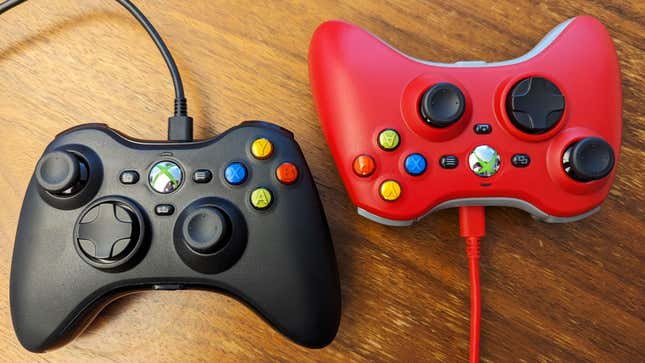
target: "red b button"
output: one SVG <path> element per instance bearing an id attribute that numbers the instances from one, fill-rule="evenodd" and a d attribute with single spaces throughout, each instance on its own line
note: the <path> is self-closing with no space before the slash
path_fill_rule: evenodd
<path id="1" fill-rule="evenodd" d="M 375 168 L 375 161 L 371 156 L 363 154 L 356 157 L 353 163 L 353 170 L 357 175 L 362 177 L 366 177 L 372 174 Z"/>
<path id="2" fill-rule="evenodd" d="M 276 172 L 276 176 L 279 181 L 284 184 L 290 184 L 294 183 L 297 179 L 299 174 L 298 169 L 293 163 L 288 162 L 284 162 L 277 168 Z"/>

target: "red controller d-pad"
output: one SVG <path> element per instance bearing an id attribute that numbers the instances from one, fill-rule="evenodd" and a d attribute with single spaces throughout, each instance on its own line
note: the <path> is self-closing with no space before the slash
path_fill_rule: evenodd
<path id="1" fill-rule="evenodd" d="M 540 77 L 530 77 L 520 81 L 513 87 L 509 93 L 506 105 L 508 115 L 514 126 L 530 134 L 541 134 L 553 128 L 561 119 L 564 112 L 565 104 L 564 97 L 558 87 L 547 79 Z"/>
<path id="2" fill-rule="evenodd" d="M 398 225 L 408 224 L 434 210 L 465 205 L 503 205 L 521 208 L 544 220 L 562 222 L 580 219 L 594 212 L 607 195 L 614 177 L 621 139 L 621 97 L 619 64 L 613 44 L 605 28 L 594 18 L 583 15 L 556 26 L 533 50 L 520 58 L 496 63 L 460 62 L 449 64 L 426 62 L 405 55 L 359 27 L 340 21 L 325 22 L 316 30 L 310 45 L 309 61 L 312 90 L 325 135 L 349 195 L 361 214 L 383 223 Z"/>

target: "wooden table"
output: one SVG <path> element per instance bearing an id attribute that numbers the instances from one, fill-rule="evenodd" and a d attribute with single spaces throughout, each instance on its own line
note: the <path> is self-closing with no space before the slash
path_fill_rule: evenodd
<path id="1" fill-rule="evenodd" d="M 618 50 L 623 72 L 624 120 L 622 155 L 614 185 L 600 212 L 580 222 L 563 225 L 541 224 L 522 211 L 505 208 L 488 208 L 488 234 L 482 246 L 482 361 L 641 361 L 645 355 L 645 283 L 643 270 L 645 232 L 643 163 L 645 138 L 643 61 L 645 8 L 642 1 L 583 2 L 559 1 L 521 3 L 517 1 L 272 1 L 136 1 L 168 42 L 182 71 L 198 138 L 210 137 L 248 119 L 266 119 L 290 128 L 303 148 L 320 191 L 334 240 L 342 284 L 343 316 L 337 339 L 324 350 L 307 350 L 287 340 L 236 300 L 214 293 L 194 291 L 139 293 L 111 304 L 79 339 L 62 348 L 40 356 L 28 353 L 18 344 L 12 329 L 8 299 L 11 256 L 20 206 L 32 169 L 47 144 L 60 131 L 84 122 L 103 122 L 136 138 L 161 139 L 166 136 L 166 119 L 171 112 L 172 88 L 165 66 L 150 39 L 129 14 L 111 1 L 31 1 L 3 15 L 0 25 L 0 166 L 0 341 L 0 361 L 257 361 L 465 361 L 468 353 L 469 293 L 464 243 L 458 235 L 457 210 L 442 211 L 409 228 L 389 228 L 358 217 L 345 192 L 324 140 L 311 98 L 307 70 L 308 41 L 317 25 L 327 19 L 342 18 L 363 26 L 410 55 L 437 61 L 480 59 L 492 61 L 516 57 L 531 49 L 554 25 L 577 14 L 594 14 L 608 27 Z"/>

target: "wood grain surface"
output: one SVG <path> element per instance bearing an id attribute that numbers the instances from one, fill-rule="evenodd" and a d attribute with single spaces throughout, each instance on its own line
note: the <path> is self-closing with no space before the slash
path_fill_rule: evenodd
<path id="1" fill-rule="evenodd" d="M 22 198 L 37 159 L 56 133 L 80 123 L 103 122 L 136 138 L 163 139 L 172 104 L 172 86 L 166 67 L 146 33 L 127 12 L 110 0 L 32 0 L 3 15 L 0 24 L 0 353 L 0 361 L 170 361 L 465 361 L 468 353 L 469 293 L 465 245 L 458 235 L 457 210 L 440 211 L 409 228 L 389 228 L 359 217 L 344 190 L 323 137 L 310 95 L 307 70 L 308 41 L 315 27 L 324 20 L 341 18 L 363 26 L 410 55 L 443 62 L 477 59 L 492 61 L 509 59 L 527 52 L 555 25 L 574 15 L 593 14 L 606 25 L 617 47 L 622 69 L 624 100 L 624 139 L 615 183 L 600 212 L 580 222 L 561 225 L 539 223 L 522 211 L 505 208 L 488 208 L 488 234 L 482 245 L 482 361 L 556 361 L 641 362 L 645 359 L 644 190 L 643 166 L 645 135 L 644 43 L 645 3 L 641 1 L 392 1 L 182 1 L 142 0 L 136 1 L 165 38 L 181 69 L 198 138 L 210 137 L 248 119 L 267 119 L 291 129 L 302 147 L 316 181 L 328 217 L 339 264 L 343 301 L 342 322 L 335 342 L 322 350 L 307 350 L 287 340 L 241 303 L 220 294 L 199 291 L 147 292 L 128 296 L 110 305 L 78 339 L 63 348 L 41 355 L 28 353 L 18 343 L 12 329 L 8 297 L 11 256 Z"/>

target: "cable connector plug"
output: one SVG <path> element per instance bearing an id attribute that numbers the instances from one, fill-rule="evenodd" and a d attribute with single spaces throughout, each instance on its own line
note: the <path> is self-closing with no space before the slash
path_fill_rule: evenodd
<path id="1" fill-rule="evenodd" d="M 170 141 L 189 142 L 193 140 L 193 118 L 189 116 L 185 115 L 176 115 L 169 118 L 168 123 L 168 140 Z"/>
<path id="2" fill-rule="evenodd" d="M 187 115 L 187 103 L 185 97 L 180 99 L 175 99 L 174 115 L 169 118 L 168 123 L 168 140 L 172 141 L 189 142 L 193 140 L 193 118 Z"/>

